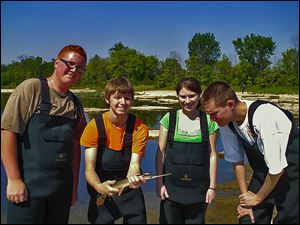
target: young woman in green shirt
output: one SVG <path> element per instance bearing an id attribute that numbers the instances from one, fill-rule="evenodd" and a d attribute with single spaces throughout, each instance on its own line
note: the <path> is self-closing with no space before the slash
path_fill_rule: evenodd
<path id="1" fill-rule="evenodd" d="M 156 174 L 169 173 L 173 175 L 166 177 L 157 179 L 156 188 L 157 195 L 161 198 L 160 215 L 160 224 L 166 223 L 170 224 L 177 223 L 188 224 L 186 223 L 200 224 L 204 224 L 207 205 L 214 200 L 216 195 L 215 190 L 216 186 L 217 166 L 216 141 L 218 126 L 215 122 L 211 121 L 209 116 L 203 112 L 199 110 L 201 90 L 198 80 L 190 77 L 181 80 L 176 87 L 179 103 L 181 109 L 169 112 L 161 119 L 160 124 L 159 142 L 156 157 Z"/>

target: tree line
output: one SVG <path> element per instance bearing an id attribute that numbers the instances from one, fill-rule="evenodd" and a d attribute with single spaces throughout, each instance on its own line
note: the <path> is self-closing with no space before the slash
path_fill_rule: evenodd
<path id="1" fill-rule="evenodd" d="M 78 87 L 95 87 L 102 88 L 109 79 L 120 76 L 125 76 L 131 80 L 135 85 L 147 85 L 161 89 L 173 89 L 177 83 L 182 77 L 191 76 L 195 77 L 200 81 L 201 85 L 205 86 L 214 81 L 218 80 L 222 80 L 234 86 L 257 86 L 261 88 L 280 86 L 299 86 L 299 50 L 297 46 L 285 50 L 277 62 L 271 63 L 271 57 L 275 54 L 276 44 L 272 38 L 253 34 L 247 35 L 243 38 L 238 38 L 232 41 L 234 48 L 239 60 L 236 64 L 225 54 L 221 54 L 220 44 L 215 38 L 214 33 L 196 33 L 188 43 L 188 57 L 185 61 L 176 51 L 171 51 L 168 57 L 164 60 L 159 60 L 157 56 L 147 56 L 137 50 L 124 45 L 121 41 L 108 50 L 108 57 L 103 58 L 97 54 L 89 59 L 87 64 L 86 71 L 83 75 Z M 11 88 L 15 87 L 24 80 L 28 78 L 43 76 L 49 76 L 53 70 L 53 62 L 44 61 L 42 57 L 38 56 L 36 57 L 20 56 L 18 61 L 14 61 L 10 64 L 6 65 L 1 65 L 1 88 Z"/>

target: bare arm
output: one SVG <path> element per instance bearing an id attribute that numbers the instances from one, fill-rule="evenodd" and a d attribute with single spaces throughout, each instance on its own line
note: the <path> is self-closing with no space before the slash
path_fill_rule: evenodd
<path id="1" fill-rule="evenodd" d="M 217 163 L 216 144 L 217 134 L 216 132 L 209 136 L 210 142 L 210 167 L 209 171 L 210 175 L 210 187 L 212 188 L 216 188 L 217 167 Z M 215 194 L 215 190 L 211 189 L 208 189 L 206 197 L 206 203 L 210 204 L 215 198 L 216 192 Z"/>
<path id="2" fill-rule="evenodd" d="M 167 146 L 167 140 L 168 130 L 164 127 L 161 125 L 160 124 L 159 138 L 158 147 L 156 153 L 156 158 L 155 162 L 156 170 L 156 174 L 162 174 L 163 172 L 164 159 L 166 144 Z M 163 178 L 161 177 L 156 179 L 156 190 L 157 196 L 159 196 L 163 201 L 166 197 L 167 199 L 169 196 L 165 187 L 163 183 Z"/>
<path id="3" fill-rule="evenodd" d="M 18 164 L 17 147 L 17 140 L 16 133 L 11 132 L 11 131 L 1 129 L 1 158 L 6 172 L 7 178 L 7 198 L 9 201 L 19 203 L 27 200 L 27 190 L 25 185 L 21 178 Z"/>
<path id="4" fill-rule="evenodd" d="M 168 130 L 161 125 L 160 127 L 159 136 L 158 147 L 156 153 L 156 158 L 155 162 L 156 170 L 156 174 L 161 174 L 163 173 L 164 155 L 167 142 L 167 138 Z M 158 177 L 156 181 L 162 184 L 163 179 Z"/>
<path id="5" fill-rule="evenodd" d="M 116 181 L 111 181 L 109 180 L 102 183 L 101 182 L 95 170 L 96 166 L 97 152 L 97 148 L 92 147 L 90 148 L 86 148 L 85 151 L 85 176 L 88 183 L 91 187 L 92 187 L 99 193 L 111 196 L 119 192 L 119 190 L 111 187 Z"/>
<path id="6" fill-rule="evenodd" d="M 240 191 L 241 194 L 246 193 L 248 189 L 247 188 L 246 179 L 244 163 L 243 161 L 235 163 L 234 164 L 234 169 L 237 181 Z"/>
<path id="7" fill-rule="evenodd" d="M 257 205 L 263 201 L 270 193 L 274 188 L 278 182 L 284 171 L 283 169 L 279 174 L 277 174 L 273 175 L 268 173 L 264 182 L 264 183 L 260 189 L 257 194 L 254 193 L 250 191 L 246 193 L 244 193 L 239 196 L 240 200 L 240 205 L 243 206 L 253 206 Z"/>
<path id="8" fill-rule="evenodd" d="M 130 164 L 127 175 L 127 177 L 130 183 L 130 186 L 128 187 L 135 189 L 139 187 L 146 182 L 146 181 L 143 176 L 137 176 L 141 174 L 140 163 L 141 165 L 141 156 L 136 153 L 132 153 Z"/>
<path id="9" fill-rule="evenodd" d="M 234 168 L 236 177 L 240 191 L 241 194 L 247 193 L 248 189 L 246 181 L 245 169 L 243 161 L 235 163 L 234 164 Z M 238 216 L 238 218 L 241 218 L 242 216 L 249 215 L 252 222 L 253 224 L 255 221 L 255 219 L 253 213 L 252 207 L 246 207 L 239 204 L 237 208 Z"/>

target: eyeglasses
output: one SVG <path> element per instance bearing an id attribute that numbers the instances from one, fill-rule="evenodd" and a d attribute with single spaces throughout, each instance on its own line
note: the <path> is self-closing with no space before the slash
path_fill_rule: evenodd
<path id="1" fill-rule="evenodd" d="M 68 68 L 73 69 L 75 68 L 77 72 L 82 73 L 86 72 L 85 71 L 85 68 L 83 68 L 80 66 L 74 63 L 61 58 L 57 58 L 64 63 Z"/>

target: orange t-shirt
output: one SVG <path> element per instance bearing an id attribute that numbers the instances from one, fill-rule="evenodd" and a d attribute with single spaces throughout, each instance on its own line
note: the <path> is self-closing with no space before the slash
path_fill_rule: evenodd
<path id="1" fill-rule="evenodd" d="M 106 133 L 106 147 L 116 151 L 122 150 L 125 131 L 125 128 L 118 128 L 114 126 L 111 122 L 108 117 L 108 112 L 102 113 L 102 116 Z M 138 118 L 136 118 L 135 123 L 134 130 L 132 136 L 132 152 L 137 154 L 143 157 L 148 139 L 148 127 Z M 88 148 L 93 147 L 98 148 L 98 132 L 96 123 L 96 119 L 92 119 L 85 128 L 80 140 L 80 144 Z"/>

